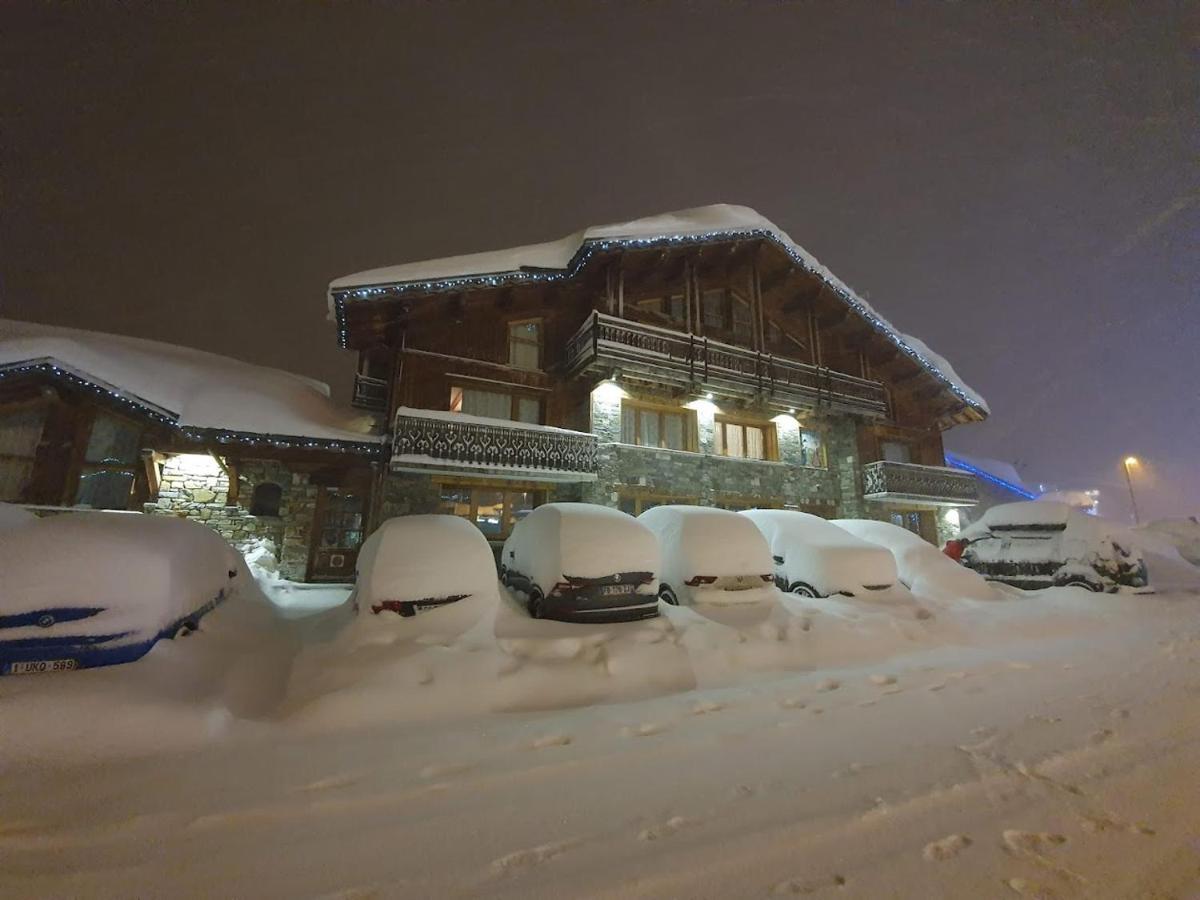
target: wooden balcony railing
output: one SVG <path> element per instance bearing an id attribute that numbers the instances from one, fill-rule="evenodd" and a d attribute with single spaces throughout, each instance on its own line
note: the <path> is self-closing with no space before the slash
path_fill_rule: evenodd
<path id="1" fill-rule="evenodd" d="M 597 469 L 597 439 L 595 435 L 544 426 L 449 413 L 402 408 L 396 414 L 393 444 L 392 468 L 429 467 L 500 468 L 534 477 L 577 474 L 594 477 Z M 566 479 L 561 477 L 557 480 L 585 480 L 580 478 Z"/>
<path id="2" fill-rule="evenodd" d="M 386 410 L 388 397 L 388 385 L 386 380 L 372 377 L 361 374 L 356 374 L 351 405 L 356 408 L 377 412 L 382 412 Z"/>
<path id="3" fill-rule="evenodd" d="M 910 502 L 933 506 L 969 506 L 978 502 L 978 487 L 974 474 L 951 468 L 888 461 L 876 461 L 863 465 L 863 499 L 890 502 Z"/>
<path id="4" fill-rule="evenodd" d="M 594 312 L 569 341 L 566 348 L 567 373 L 615 368 L 644 373 L 660 381 L 770 399 L 784 406 L 823 406 L 871 416 L 886 416 L 886 397 L 882 384 L 812 365 L 697 336 Z"/>

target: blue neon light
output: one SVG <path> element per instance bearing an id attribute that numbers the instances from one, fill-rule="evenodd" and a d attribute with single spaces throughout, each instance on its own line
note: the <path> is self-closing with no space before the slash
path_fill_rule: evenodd
<path id="1" fill-rule="evenodd" d="M 1038 496 L 1008 481 L 991 474 L 947 452 L 945 458 L 947 463 L 951 466 L 971 473 L 987 481 L 1028 500 L 1036 500 Z"/>

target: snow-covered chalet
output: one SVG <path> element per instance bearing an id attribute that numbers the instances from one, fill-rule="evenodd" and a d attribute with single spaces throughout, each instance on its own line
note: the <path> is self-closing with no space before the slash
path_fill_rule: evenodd
<path id="1" fill-rule="evenodd" d="M 937 541 L 940 512 L 976 502 L 975 476 L 946 465 L 941 433 L 954 425 L 984 420 L 988 406 L 943 359 L 917 339 L 902 333 L 772 223 L 746 207 L 718 205 L 583 230 L 556 242 L 376 269 L 337 279 L 328 288 L 328 304 L 341 346 L 359 353 L 354 404 L 384 416 L 391 452 L 378 503 L 381 516 L 445 511 L 472 520 L 490 539 L 501 540 L 527 511 L 548 500 L 580 500 L 618 507 L 632 514 L 661 503 L 694 503 L 732 508 L 787 507 L 823 515 L 888 519 Z"/>

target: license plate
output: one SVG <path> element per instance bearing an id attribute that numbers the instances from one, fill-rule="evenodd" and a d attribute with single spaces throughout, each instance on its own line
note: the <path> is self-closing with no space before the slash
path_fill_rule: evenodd
<path id="1" fill-rule="evenodd" d="M 616 585 L 603 586 L 601 589 L 601 596 L 614 596 L 625 595 L 633 593 L 635 589 L 635 585 L 629 584 L 620 584 Z"/>
<path id="2" fill-rule="evenodd" d="M 47 660 L 20 662 L 15 662 L 9 665 L 9 674 L 23 674 L 72 670 L 77 668 L 77 661 L 73 659 L 59 659 L 57 660 Z"/>

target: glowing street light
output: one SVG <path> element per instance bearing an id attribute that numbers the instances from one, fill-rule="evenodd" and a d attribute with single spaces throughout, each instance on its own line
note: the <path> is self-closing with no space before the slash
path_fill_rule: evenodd
<path id="1" fill-rule="evenodd" d="M 1135 525 L 1139 523 L 1139 514 L 1133 487 L 1131 473 L 1131 469 L 1140 465 L 1138 458 L 1134 456 L 1128 456 L 1123 460 L 1124 469 L 1130 494 L 1131 502 Z"/>

